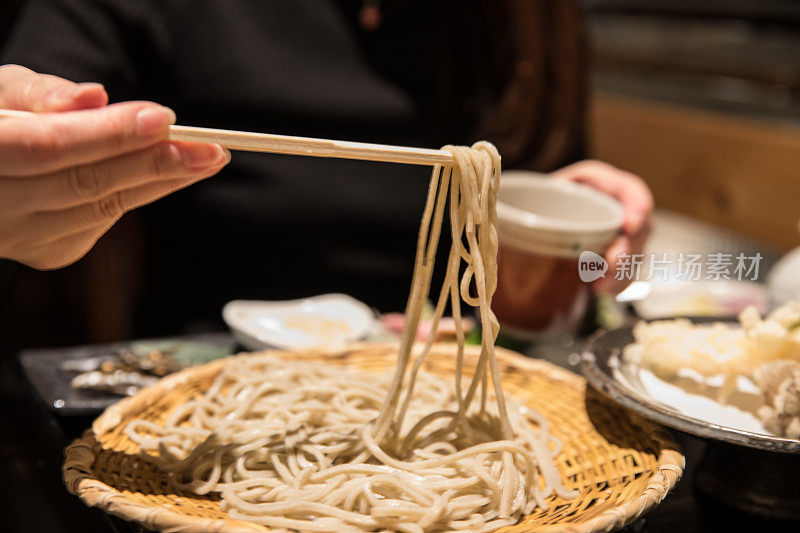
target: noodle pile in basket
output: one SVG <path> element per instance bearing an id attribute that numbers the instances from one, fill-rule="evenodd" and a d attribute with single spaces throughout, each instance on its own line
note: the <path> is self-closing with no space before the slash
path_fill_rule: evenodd
<path id="1" fill-rule="evenodd" d="M 465 530 L 488 531 L 517 522 L 555 494 L 567 499 L 576 495 L 565 488 L 553 458 L 561 451 L 543 416 L 503 393 L 494 346 L 499 327 L 489 305 L 497 283 L 496 203 L 500 176 L 500 157 L 493 145 L 482 141 L 470 147 L 447 146 L 456 164 L 434 167 L 418 240 L 413 278 L 394 376 L 305 361 L 293 361 L 263 355 L 244 357 L 227 364 L 204 394 L 177 407 L 163 424 L 135 419 L 126 426 L 127 435 L 169 476 L 175 487 L 199 494 L 219 493 L 222 507 L 231 517 L 282 529 L 323 532 L 391 530 L 412 532 Z M 420 370 L 440 320 L 448 306 L 456 323 L 455 376 L 451 382 Z M 420 352 L 413 347 L 423 308 L 429 294 L 436 252 L 444 220 L 448 217 L 452 241 L 443 285 L 439 291 L 430 339 Z M 479 310 L 482 330 L 481 354 L 466 380 L 461 300 Z"/>

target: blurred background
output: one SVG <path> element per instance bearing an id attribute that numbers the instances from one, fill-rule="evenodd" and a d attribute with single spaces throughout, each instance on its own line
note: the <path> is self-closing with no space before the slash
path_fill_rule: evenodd
<path id="1" fill-rule="evenodd" d="M 546 171 L 585 156 L 601 159 L 642 176 L 653 190 L 658 208 L 732 231 L 779 254 L 798 245 L 800 132 L 800 2 L 792 0 L 670 0 L 589 0 L 551 3 L 547 1 L 510 3 L 518 10 L 539 9 L 559 25 L 528 26 L 525 31 L 542 33 L 560 52 L 547 67 L 551 73 L 548 88 L 554 95 L 541 109 L 560 109 L 558 102 L 570 104 L 562 116 L 550 116 L 551 131 L 561 131 L 566 139 L 553 156 L 501 149 L 512 166 Z M 191 317 L 163 311 L 168 306 L 149 295 L 159 288 L 146 276 L 148 250 L 151 264 L 158 261 L 137 216 L 147 216 L 147 207 L 144 215 L 127 215 L 84 260 L 58 272 L 41 272 L 5 265 L 0 300 L 0 338 L 8 351 L 25 346 L 62 345 L 220 328 L 219 310 L 226 296 L 204 298 L 202 286 L 193 294 L 178 294 L 191 307 L 208 298 L 208 310 Z M 9 37 L 26 0 L 4 0 L 0 6 L 0 49 Z M 500 64 L 511 79 L 525 79 L 532 62 L 521 61 L 511 66 Z M 345 15 L 357 20 L 362 2 L 341 2 Z M 519 44 L 530 34 L 511 29 L 497 33 Z M 430 146 L 459 139 L 441 133 L 423 138 Z M 244 262 L 270 260 L 263 252 L 237 259 Z M 272 294 L 230 294 L 226 297 L 268 297 Z M 537 110 L 516 106 L 523 119 Z M 503 131 L 503 113 L 499 112 L 494 131 Z M 367 41 L 361 45 L 379 47 L 381 42 Z M 191 259 L 200 262 L 206 260 L 200 252 Z M 237 275 L 252 275 L 252 270 Z"/>
<path id="2" fill-rule="evenodd" d="M 654 193 L 658 206 L 681 212 L 737 231 L 786 250 L 798 242 L 797 171 L 800 154 L 800 46 L 800 3 L 789 0 L 747 1 L 606 1 L 585 2 L 587 23 L 591 31 L 592 83 L 589 123 L 591 154 L 644 176 Z"/>

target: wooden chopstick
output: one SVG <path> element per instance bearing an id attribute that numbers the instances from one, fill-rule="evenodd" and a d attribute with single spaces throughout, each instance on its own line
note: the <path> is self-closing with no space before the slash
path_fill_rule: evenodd
<path id="1" fill-rule="evenodd" d="M 351 159 L 422 165 L 453 164 L 453 157 L 448 151 L 409 147 L 334 140 L 227 130 L 175 125 L 169 127 L 168 140 L 215 143 L 232 150 L 276 153 L 281 154 Z M 30 112 L 0 109 L 0 118 L 25 117 L 35 114 Z"/>

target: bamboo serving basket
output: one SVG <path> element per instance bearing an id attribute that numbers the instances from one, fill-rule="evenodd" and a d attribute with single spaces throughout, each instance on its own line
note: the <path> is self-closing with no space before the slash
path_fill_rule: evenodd
<path id="1" fill-rule="evenodd" d="M 532 359 L 497 348 L 504 389 L 547 417 L 551 432 L 563 443 L 563 451 L 555 460 L 568 489 L 578 489 L 580 495 L 572 501 L 550 496 L 547 510 L 539 508 L 516 525 L 502 530 L 510 533 L 563 531 L 573 533 L 610 531 L 628 524 L 659 503 L 675 485 L 683 472 L 684 459 L 677 445 L 661 427 L 606 402 L 587 388 L 583 378 L 546 362 Z M 150 529 L 171 532 L 269 532 L 264 526 L 228 518 L 215 496 L 200 496 L 174 489 L 165 474 L 139 453 L 139 446 L 126 437 L 125 426 L 136 417 L 162 423 L 175 407 L 205 391 L 218 373 L 232 358 L 226 358 L 176 373 L 108 408 L 85 434 L 67 448 L 63 474 L 67 489 L 86 503 Z M 385 371 L 394 367 L 397 349 L 395 345 L 361 345 L 333 352 L 270 352 L 279 357 L 324 361 L 329 364 L 348 365 L 368 370 Z M 434 346 L 424 366 L 428 372 L 453 376 L 455 346 L 443 344 Z M 467 347 L 467 358 L 477 357 L 480 347 Z"/>

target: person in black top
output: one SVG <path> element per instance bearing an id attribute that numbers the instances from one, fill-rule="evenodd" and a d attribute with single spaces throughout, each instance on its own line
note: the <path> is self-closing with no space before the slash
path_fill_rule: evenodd
<path id="1" fill-rule="evenodd" d="M 113 102 L 148 99 L 174 110 L 181 124 L 361 141 L 424 146 L 467 144 L 484 137 L 498 145 L 506 166 L 550 171 L 580 158 L 582 150 L 584 80 L 577 9 L 571 2 L 447 2 L 288 0 L 28 0 L 0 59 L 76 82 L 100 82 L 80 85 L 87 101 L 54 108 L 27 101 L 28 108 L 61 112 L 58 118 L 15 119 L 0 128 L 22 127 L 25 120 L 60 120 L 86 124 L 117 109 L 74 110 L 105 106 L 103 87 Z M 382 310 L 401 310 L 409 286 L 415 239 L 430 172 L 423 167 L 238 152 L 219 176 L 137 211 L 134 221 L 144 241 L 142 285 L 136 300 L 143 331 L 172 331 L 193 320 L 217 317 L 223 303 L 234 298 L 285 299 L 327 292 L 346 292 Z M 642 180 L 599 163 L 582 163 L 560 171 L 568 179 L 605 183 L 603 187 L 628 205 L 627 236 L 615 246 L 617 252 L 638 239 L 653 203 Z M 210 144 L 202 148 L 178 147 L 205 153 L 210 161 L 202 169 L 185 173 L 172 190 L 217 172 L 228 160 L 229 155 Z M 87 234 L 79 250 L 48 265 L 4 252 L 0 236 L 0 255 L 48 269 L 78 258 L 102 232 Z M 148 195 L 126 205 L 112 205 L 106 223 L 125 210 L 153 199 Z M 140 171 L 137 184 L 154 178 Z M 167 150 L 163 144 L 148 144 L 150 150 Z"/>

